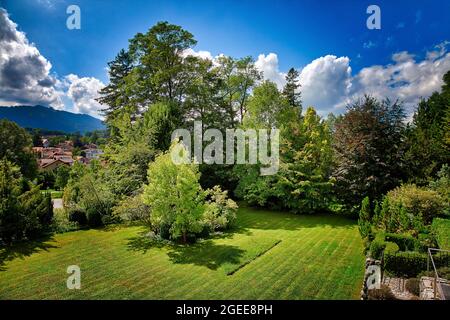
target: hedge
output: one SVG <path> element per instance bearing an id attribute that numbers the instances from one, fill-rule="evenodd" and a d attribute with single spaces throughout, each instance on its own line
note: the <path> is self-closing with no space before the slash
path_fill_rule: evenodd
<path id="1" fill-rule="evenodd" d="M 438 244 L 441 249 L 450 250 L 450 219 L 436 218 L 433 220 L 432 227 L 433 233 L 434 233 L 437 239 Z"/>
<path id="2" fill-rule="evenodd" d="M 421 272 L 427 270 L 427 254 L 409 251 L 393 253 L 387 251 L 384 255 L 384 268 L 386 272 L 392 273 L 397 276 L 404 277 L 415 277 Z"/>
<path id="3" fill-rule="evenodd" d="M 372 258 L 380 260 L 382 257 L 383 252 L 386 246 L 386 242 L 378 239 L 374 239 L 371 244 L 370 247 L 370 254 Z"/>
<path id="4" fill-rule="evenodd" d="M 427 270 L 427 266 L 428 258 L 427 254 L 423 253 L 409 251 L 393 253 L 394 252 L 385 251 L 384 256 L 384 270 L 397 276 L 412 278 L 410 277 L 416 277 L 420 273 Z M 432 256 L 437 268 L 447 267 L 450 266 L 450 255 L 443 253 L 439 253 Z"/>
<path id="5" fill-rule="evenodd" d="M 401 251 L 414 251 L 418 246 L 418 240 L 414 238 L 410 235 L 405 234 L 387 233 L 385 235 L 385 240 L 387 241 L 396 243 Z"/>
<path id="6" fill-rule="evenodd" d="M 399 251 L 399 247 L 396 243 L 392 242 L 385 242 L 385 248 L 384 252 L 386 253 L 387 252 L 394 254 L 392 253 L 397 253 Z"/>

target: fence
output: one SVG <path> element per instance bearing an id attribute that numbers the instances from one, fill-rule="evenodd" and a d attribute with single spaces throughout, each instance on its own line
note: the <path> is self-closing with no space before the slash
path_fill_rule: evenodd
<path id="1" fill-rule="evenodd" d="M 443 267 L 449 267 L 449 260 L 450 254 L 449 256 L 450 250 L 444 250 L 432 248 L 428 248 L 428 252 L 427 271 L 430 271 L 430 266 L 434 267 L 433 268 L 434 276 L 433 290 L 434 288 L 434 297 L 436 300 L 438 292 L 441 300 L 450 300 L 450 284 L 444 279 L 440 276 L 438 270 Z M 439 259 L 434 259 L 438 256 L 439 254 Z M 443 260 L 442 256 L 446 257 Z"/>

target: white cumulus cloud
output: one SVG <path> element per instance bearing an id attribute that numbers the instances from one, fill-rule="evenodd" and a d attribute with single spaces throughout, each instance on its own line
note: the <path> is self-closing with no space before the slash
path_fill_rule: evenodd
<path id="1" fill-rule="evenodd" d="M 303 104 L 305 107 L 310 106 L 314 106 L 322 114 L 339 111 L 335 109 L 342 107 L 342 101 L 346 99 L 350 91 L 352 83 L 350 61 L 349 57 L 337 57 L 333 55 L 327 55 L 314 60 L 303 68 L 300 74 L 300 80 Z"/>
<path id="2" fill-rule="evenodd" d="M 17 25 L 9 17 L 6 11 L 0 8 L 0 104 L 12 103 L 15 104 L 40 104 L 49 105 L 59 109 L 63 108 L 61 97 L 62 93 L 57 90 L 58 84 L 58 80 L 54 76 L 50 74 L 51 64 L 46 58 L 42 56 L 34 44 L 29 42 L 25 34 L 17 29 Z"/>
<path id="3" fill-rule="evenodd" d="M 378 98 L 390 98 L 392 101 L 398 99 L 403 102 L 409 114 L 413 112 L 415 107 L 419 103 L 420 99 L 429 97 L 432 93 L 441 89 L 443 75 L 450 70 L 450 53 L 448 53 L 446 48 L 448 43 L 446 42 L 435 47 L 434 50 L 427 52 L 425 58 L 420 60 L 415 58 L 415 56 L 405 51 L 398 53 L 392 55 L 392 63 L 385 65 L 376 65 L 362 69 L 352 80 L 352 91 L 349 98 L 354 98 L 365 93 L 370 94 Z"/>
<path id="4" fill-rule="evenodd" d="M 99 80 L 95 78 L 91 77 L 81 77 L 81 78 L 74 74 L 71 74 L 65 77 L 67 88 L 68 86 L 67 95 L 73 102 L 73 110 L 77 113 L 82 113 L 91 115 L 96 117 L 100 117 L 100 110 L 106 108 L 103 106 L 94 99 L 99 97 L 99 92 L 105 85 Z"/>
<path id="5" fill-rule="evenodd" d="M 262 72 L 265 80 L 269 80 L 273 82 L 277 85 L 279 89 L 282 89 L 285 83 L 285 76 L 286 74 L 279 71 L 279 65 L 278 58 L 277 54 L 273 53 L 269 53 L 268 55 L 260 54 L 255 62 L 255 66 L 258 70 Z"/>

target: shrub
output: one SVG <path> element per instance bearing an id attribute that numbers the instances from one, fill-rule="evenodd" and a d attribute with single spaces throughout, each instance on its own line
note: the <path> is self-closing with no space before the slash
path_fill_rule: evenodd
<path id="1" fill-rule="evenodd" d="M 435 236 L 440 249 L 449 250 L 450 248 L 450 219 L 435 218 L 433 221 L 431 228 L 432 232 Z"/>
<path id="2" fill-rule="evenodd" d="M 78 222 L 72 221 L 69 220 L 69 218 L 68 214 L 65 209 L 54 209 L 54 216 L 52 222 L 52 230 L 57 233 L 62 233 L 77 230 L 79 229 L 79 225 Z"/>
<path id="3" fill-rule="evenodd" d="M 27 238 L 30 239 L 34 239 L 49 231 L 53 214 L 53 205 L 52 205 L 50 193 L 42 194 L 38 187 L 32 187 L 32 189 L 24 193 L 19 197 L 22 213 L 24 217 L 25 227 L 24 231 Z"/>
<path id="4" fill-rule="evenodd" d="M 362 238 L 364 238 L 368 237 L 371 231 L 370 216 L 370 202 L 369 197 L 365 197 L 362 202 L 361 205 L 358 222 L 359 231 Z"/>
<path id="5" fill-rule="evenodd" d="M 84 210 L 80 208 L 71 208 L 69 209 L 68 210 L 68 221 L 77 223 L 81 226 L 83 226 L 87 225 L 87 218 L 85 210 Z"/>
<path id="6" fill-rule="evenodd" d="M 416 246 L 416 250 L 418 251 L 427 252 L 428 247 L 429 248 L 435 248 L 438 246 L 434 234 L 430 233 L 420 233 L 418 236 L 418 240 Z"/>
<path id="7" fill-rule="evenodd" d="M 407 290 L 408 291 L 413 294 L 417 296 L 421 295 L 420 294 L 420 279 L 418 278 L 409 278 L 411 279 L 407 279 L 405 286 Z"/>
<path id="8" fill-rule="evenodd" d="M 407 252 L 396 252 L 398 253 L 385 252 L 384 257 L 384 266 L 385 270 L 397 276 L 404 277 L 415 277 L 421 272 L 427 269 L 427 254 L 423 253 L 406 251 Z"/>
<path id="9" fill-rule="evenodd" d="M 395 296 L 387 285 L 381 284 L 380 289 L 376 289 L 368 290 L 368 300 L 396 300 Z"/>
<path id="10" fill-rule="evenodd" d="M 148 206 L 143 203 L 141 195 L 139 195 L 128 197 L 118 203 L 113 209 L 113 216 L 117 217 L 121 220 L 131 222 L 135 221 L 148 222 L 150 214 L 150 210 Z"/>
<path id="11" fill-rule="evenodd" d="M 445 279 L 450 280 L 450 267 L 439 267 L 441 268 L 437 268 L 437 272 L 440 278 L 444 278 Z M 429 277 L 435 277 L 435 273 L 434 270 L 429 270 L 431 271 L 424 271 L 420 273 L 419 273 L 418 277 L 419 279 L 424 276 Z"/>
<path id="12" fill-rule="evenodd" d="M 433 218 L 442 214 L 445 207 L 445 202 L 437 192 L 410 184 L 406 184 L 389 191 L 385 197 L 382 206 L 382 223 L 389 232 L 401 232 L 411 230 L 418 232 L 422 231 L 423 227 L 431 223 Z"/>
<path id="13" fill-rule="evenodd" d="M 450 167 L 448 164 L 444 164 L 440 170 L 437 174 L 438 175 L 438 179 L 436 181 L 430 182 L 430 188 L 434 190 L 440 194 L 446 203 L 445 212 L 448 216 L 450 213 Z"/>
<path id="14" fill-rule="evenodd" d="M 223 230 L 228 228 L 232 226 L 236 219 L 236 214 L 238 207 L 236 203 L 232 200 L 227 197 L 227 191 L 222 191 L 219 186 L 214 186 L 213 189 L 206 190 L 210 198 L 207 202 L 207 206 L 204 215 L 204 222 L 207 228 L 212 231 L 219 230 Z"/>
<path id="15" fill-rule="evenodd" d="M 450 280 L 450 267 L 442 267 L 437 269 L 438 275 L 442 278 L 449 280 Z"/>
<path id="16" fill-rule="evenodd" d="M 386 241 L 392 242 L 396 243 L 401 251 L 414 251 L 417 246 L 417 240 L 410 235 L 406 234 L 386 233 L 385 237 Z"/>
<path id="17" fill-rule="evenodd" d="M 396 243 L 392 242 L 385 242 L 385 248 L 384 252 L 393 253 L 397 253 L 399 251 L 399 247 Z"/>
<path id="18" fill-rule="evenodd" d="M 202 221 L 205 209 L 205 193 L 202 189 L 199 183 L 199 176 L 198 165 L 194 163 L 185 163 L 177 165 L 173 162 L 172 157 L 180 156 L 180 163 L 188 157 L 188 153 L 181 143 L 174 143 L 168 152 L 160 155 L 149 165 L 148 172 L 149 183 L 144 186 L 143 198 L 143 202 L 151 208 L 151 227 L 154 232 L 161 230 L 162 225 L 168 225 L 172 240 L 181 238 L 185 244 L 189 234 L 193 234 L 201 232 L 203 228 L 203 223 Z"/>
<path id="19" fill-rule="evenodd" d="M 382 240 L 378 239 L 375 238 L 372 242 L 370 246 L 370 253 L 372 258 L 380 260 L 382 258 L 383 252 L 386 247 L 386 242 Z"/>
<path id="20" fill-rule="evenodd" d="M 87 224 L 91 227 L 98 227 L 102 225 L 102 215 L 100 211 L 99 211 L 95 208 L 88 208 L 86 211 Z"/>

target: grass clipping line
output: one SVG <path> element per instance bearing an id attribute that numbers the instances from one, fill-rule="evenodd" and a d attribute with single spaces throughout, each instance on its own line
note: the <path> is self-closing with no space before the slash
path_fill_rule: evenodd
<path id="1" fill-rule="evenodd" d="M 232 275 L 259 257 L 263 255 L 273 248 L 279 244 L 282 240 L 276 240 L 272 245 L 266 248 L 266 249 L 259 252 L 254 256 L 242 262 L 241 264 L 237 265 L 233 268 L 227 271 L 226 270 L 226 275 L 230 276 Z"/>

